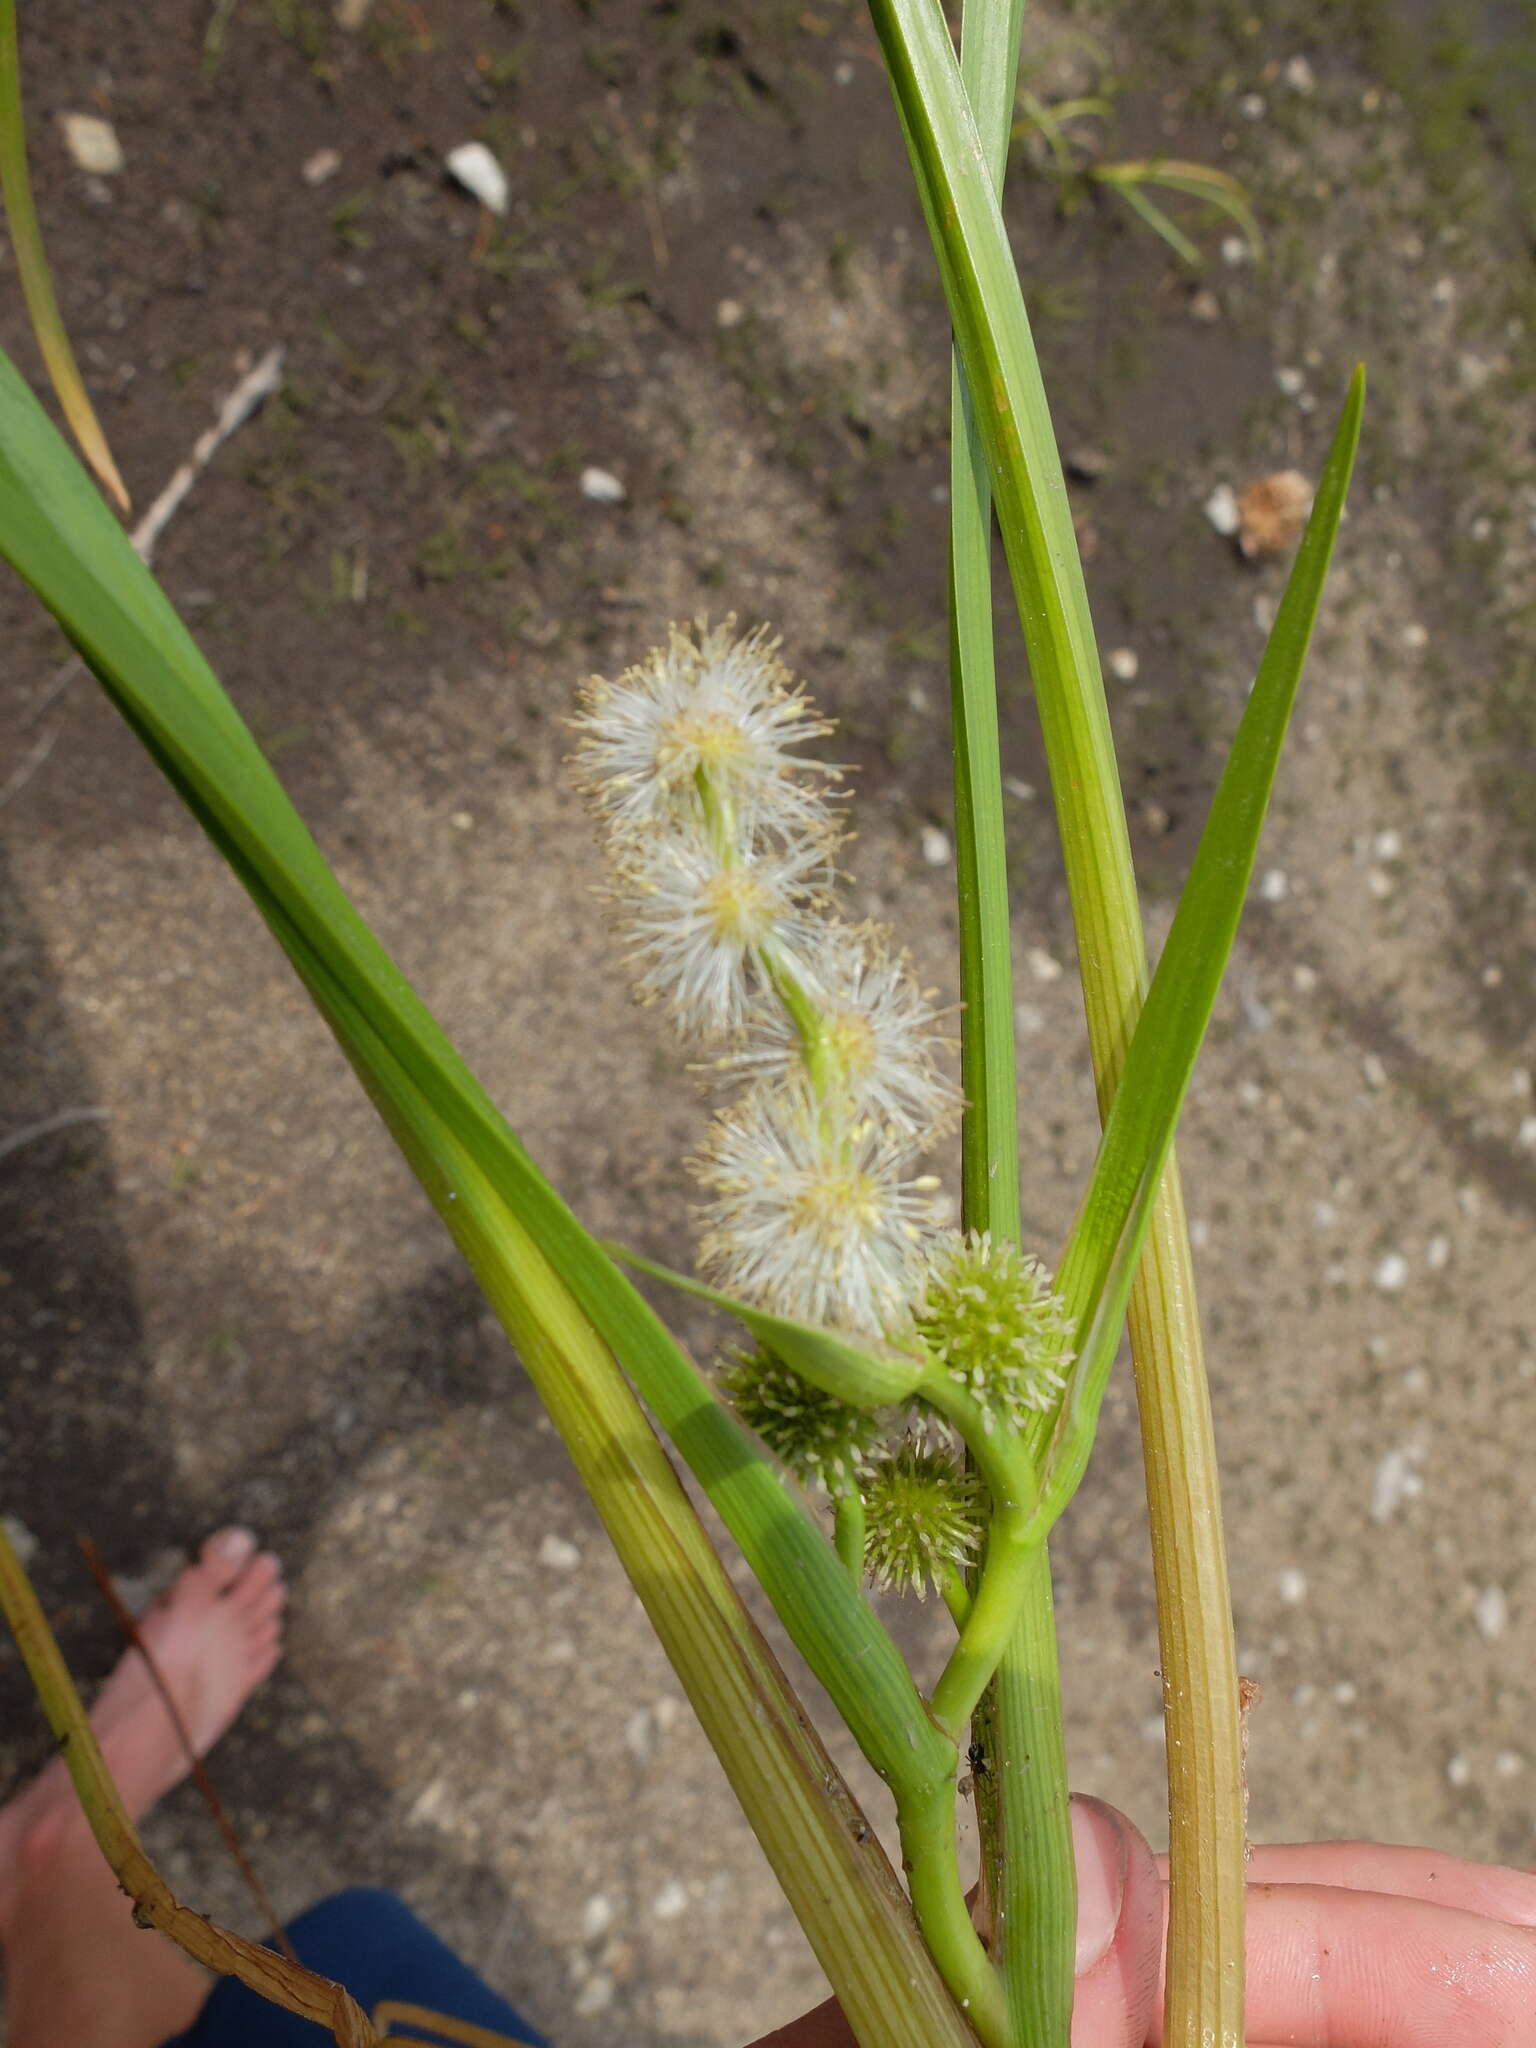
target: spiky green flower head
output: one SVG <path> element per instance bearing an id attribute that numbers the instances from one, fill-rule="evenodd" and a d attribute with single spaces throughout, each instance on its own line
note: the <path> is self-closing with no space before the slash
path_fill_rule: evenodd
<path id="1" fill-rule="evenodd" d="M 1045 1266 L 1007 1241 L 994 1242 L 989 1234 L 950 1232 L 935 1237 L 926 1249 L 926 1276 L 913 1308 L 913 1321 L 921 1338 L 947 1374 L 982 1406 L 989 1430 L 998 1418 L 1015 1427 L 1029 1414 L 1049 1411 L 1065 1387 L 1065 1374 L 1073 1359 L 1071 1317 Z"/>
<path id="2" fill-rule="evenodd" d="M 720 1387 L 741 1420 L 796 1477 L 836 1497 L 853 1490 L 883 1428 L 876 1414 L 850 1407 L 809 1384 L 761 1346 L 752 1352 L 738 1350 L 727 1355 L 720 1372 Z"/>
<path id="3" fill-rule="evenodd" d="M 962 1572 L 975 1561 L 984 1536 L 983 1487 L 951 1451 L 909 1438 L 865 1473 L 861 1486 L 866 1510 L 866 1569 L 877 1585 L 926 1597 L 928 1586 L 941 1587 L 954 1572 Z"/>
<path id="4" fill-rule="evenodd" d="M 723 808 L 794 836 L 835 837 L 827 785 L 839 772 L 795 751 L 831 731 L 778 658 L 778 642 L 763 629 L 737 637 L 733 618 L 712 629 L 701 620 L 691 629 L 671 628 L 667 646 L 656 650 L 614 682 L 595 676 L 583 686 L 581 711 L 571 722 L 578 735 L 577 772 L 590 800 L 613 832 L 621 838 L 694 818 L 703 788 Z"/>

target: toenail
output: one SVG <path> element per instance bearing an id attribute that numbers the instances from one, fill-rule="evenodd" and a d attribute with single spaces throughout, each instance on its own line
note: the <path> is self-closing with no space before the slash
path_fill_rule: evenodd
<path id="1" fill-rule="evenodd" d="M 209 1540 L 208 1551 L 217 1561 L 233 1564 L 241 1562 L 254 1554 L 257 1546 L 257 1539 L 253 1532 L 243 1527 L 232 1526 L 218 1532 Z"/>

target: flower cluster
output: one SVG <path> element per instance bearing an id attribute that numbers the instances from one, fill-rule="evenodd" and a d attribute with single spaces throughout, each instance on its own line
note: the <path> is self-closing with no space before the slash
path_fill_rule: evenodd
<path id="1" fill-rule="evenodd" d="M 1068 1331 L 1042 1270 L 1011 1248 L 938 1232 L 932 1179 L 916 1170 L 922 1154 L 959 1119 L 960 1093 L 942 1068 L 942 1017 L 884 928 L 839 923 L 831 902 L 841 833 L 836 771 L 800 751 L 832 730 L 791 678 L 762 630 L 739 637 L 729 623 L 683 630 L 616 681 L 589 680 L 575 719 L 577 776 L 603 830 L 640 999 L 665 1003 L 685 1040 L 710 1052 L 708 1071 L 735 1090 L 691 1164 L 705 1192 L 699 1264 L 724 1291 L 779 1315 L 873 1340 L 920 1341 L 993 1417 L 1013 1422 L 1060 1391 Z M 761 1347 L 726 1361 L 721 1386 L 743 1420 L 796 1476 L 843 1500 L 861 1495 L 868 1521 L 867 1568 L 882 1583 L 921 1591 L 968 1567 L 982 1542 L 981 1488 L 949 1448 L 910 1433 L 932 1427 L 932 1413 L 870 1416 L 819 1391 Z"/>
<path id="2" fill-rule="evenodd" d="M 830 730 L 792 680 L 762 631 L 736 638 L 729 623 L 681 632 L 616 681 L 589 681 L 575 723 L 579 779 L 605 830 L 640 998 L 665 1001 L 686 1039 L 715 1050 L 715 1072 L 746 1085 L 718 1118 L 695 1166 L 707 1193 L 700 1262 L 721 1287 L 788 1316 L 874 1335 L 903 1320 L 931 1219 L 934 1183 L 912 1172 L 920 1154 L 957 1115 L 959 1095 L 938 1064 L 938 1016 L 882 930 L 842 926 L 829 914 L 833 856 L 841 836 L 832 769 L 798 751 Z"/>

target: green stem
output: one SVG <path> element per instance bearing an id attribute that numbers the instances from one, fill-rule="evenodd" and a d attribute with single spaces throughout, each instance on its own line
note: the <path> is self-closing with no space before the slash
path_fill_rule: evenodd
<path id="1" fill-rule="evenodd" d="M 979 1403 L 936 1367 L 922 1381 L 919 1393 L 958 1430 L 989 1492 L 991 1510 L 985 1556 L 972 1593 L 969 1616 L 931 1697 L 931 1709 L 937 1722 L 958 1741 L 999 1664 L 1019 1614 L 1026 1590 L 1034 1581 L 1029 1569 L 1029 1553 L 1040 1546 L 1028 1540 L 1038 1493 L 1034 1471 L 1012 1431 L 1001 1422 L 987 1428 L 987 1415 Z"/>
<path id="2" fill-rule="evenodd" d="M 870 0 L 978 414 L 1029 655 L 1060 827 L 1101 1116 L 1109 1108 L 1146 987 L 1145 950 L 1102 680 L 1060 462 L 1009 243 L 942 13 L 926 0 Z M 1243 2039 L 1244 1838 L 1238 1716 L 1231 1618 L 1198 1318 L 1176 1171 L 1170 1158 L 1131 1303 L 1129 1325 L 1143 1424 L 1169 1735 L 1171 1900 L 1164 2030 L 1171 2048 L 1227 2048 Z"/>
<path id="3" fill-rule="evenodd" d="M 996 1679 L 994 1725 L 1007 1739 L 998 1743 L 993 1774 L 1001 1773 L 999 1866 L 992 1896 L 993 1952 L 1001 1968 L 1011 2024 L 1018 2042 L 1065 2048 L 1071 2028 L 1076 1938 L 1076 1871 L 1073 1857 L 1059 1665 L 1048 1552 L 1042 1543 L 1025 1552 L 1017 1622 L 1007 1645 Z"/>
<path id="4" fill-rule="evenodd" d="M 1001 1979 L 975 1929 L 956 1861 L 957 1779 L 953 1776 L 924 1788 L 923 1796 L 898 1803 L 898 1822 L 911 1899 L 925 1942 L 953 1996 L 986 2048 L 1012 2048 Z"/>
<path id="5" fill-rule="evenodd" d="M 862 1495 L 855 1488 L 836 1497 L 834 1535 L 837 1553 L 857 1586 L 863 1586 L 866 1530 L 866 1511 Z"/>
<path id="6" fill-rule="evenodd" d="M 947 1609 L 958 1630 L 963 1629 L 971 1611 L 971 1592 L 960 1572 L 952 1565 L 941 1566 L 937 1576 L 938 1587 Z"/>
<path id="7" fill-rule="evenodd" d="M 837 1077 L 835 1057 L 828 1039 L 824 1014 L 811 998 L 797 978 L 770 947 L 762 947 L 758 954 L 763 973 L 786 1014 L 799 1042 L 802 1060 L 812 1089 L 818 1100 L 824 1099 Z"/>
<path id="8" fill-rule="evenodd" d="M 1009 914 L 992 627 L 991 564 L 992 498 L 985 451 L 958 353 L 953 369 L 950 574 L 957 867 L 963 990 L 962 1077 L 968 1107 L 962 1130 L 962 1219 L 964 1227 L 1021 1243 L 1015 1050 Z M 1048 1556 L 1042 1544 L 1025 1552 L 1013 1631 L 1004 1641 L 996 1676 L 972 1710 L 972 1732 L 990 1766 L 974 1779 L 983 1895 L 1015 2040 L 1050 2048 L 1066 2041 L 1073 1998 L 1076 1877 L 1068 1813 L 1066 1762 Z M 994 192 L 1002 189 L 1016 93 L 1023 0 L 968 0 L 962 19 L 960 68 Z"/>

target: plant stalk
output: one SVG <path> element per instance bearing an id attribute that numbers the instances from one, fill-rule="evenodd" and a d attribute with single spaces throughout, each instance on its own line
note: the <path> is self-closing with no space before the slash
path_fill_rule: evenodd
<path id="1" fill-rule="evenodd" d="M 1107 1113 L 1146 986 L 1145 950 L 1097 651 L 1060 463 L 1007 234 L 943 18 L 926 0 L 870 0 L 973 397 L 1030 660 L 1060 826 L 1101 1115 Z M 1170 2048 L 1238 2048 L 1243 2036 L 1244 1825 L 1237 1683 L 1219 1499 L 1191 1265 L 1175 1164 L 1170 1158 L 1128 1314 L 1144 1433 L 1170 1756 L 1172 1894 L 1164 2037 Z"/>
<path id="2" fill-rule="evenodd" d="M 962 1129 L 962 1221 L 965 1228 L 1022 1243 L 1010 925 L 992 622 L 991 567 L 992 497 L 983 444 L 957 349 L 952 394 L 950 599 L 957 864 L 962 968 L 962 1081 L 968 1107 Z M 1041 1543 L 1023 1560 L 1012 1634 L 1003 1644 L 992 1683 L 975 1703 L 971 1731 L 980 1766 L 972 1775 L 981 1846 L 982 1905 L 1015 2041 L 1053 2048 L 1067 2040 L 1074 1987 L 1076 1878 L 1068 1813 L 1067 1770 L 1048 1552 Z M 1023 0 L 969 0 L 962 18 L 960 67 L 993 190 L 1002 192 L 1017 84 Z"/>

